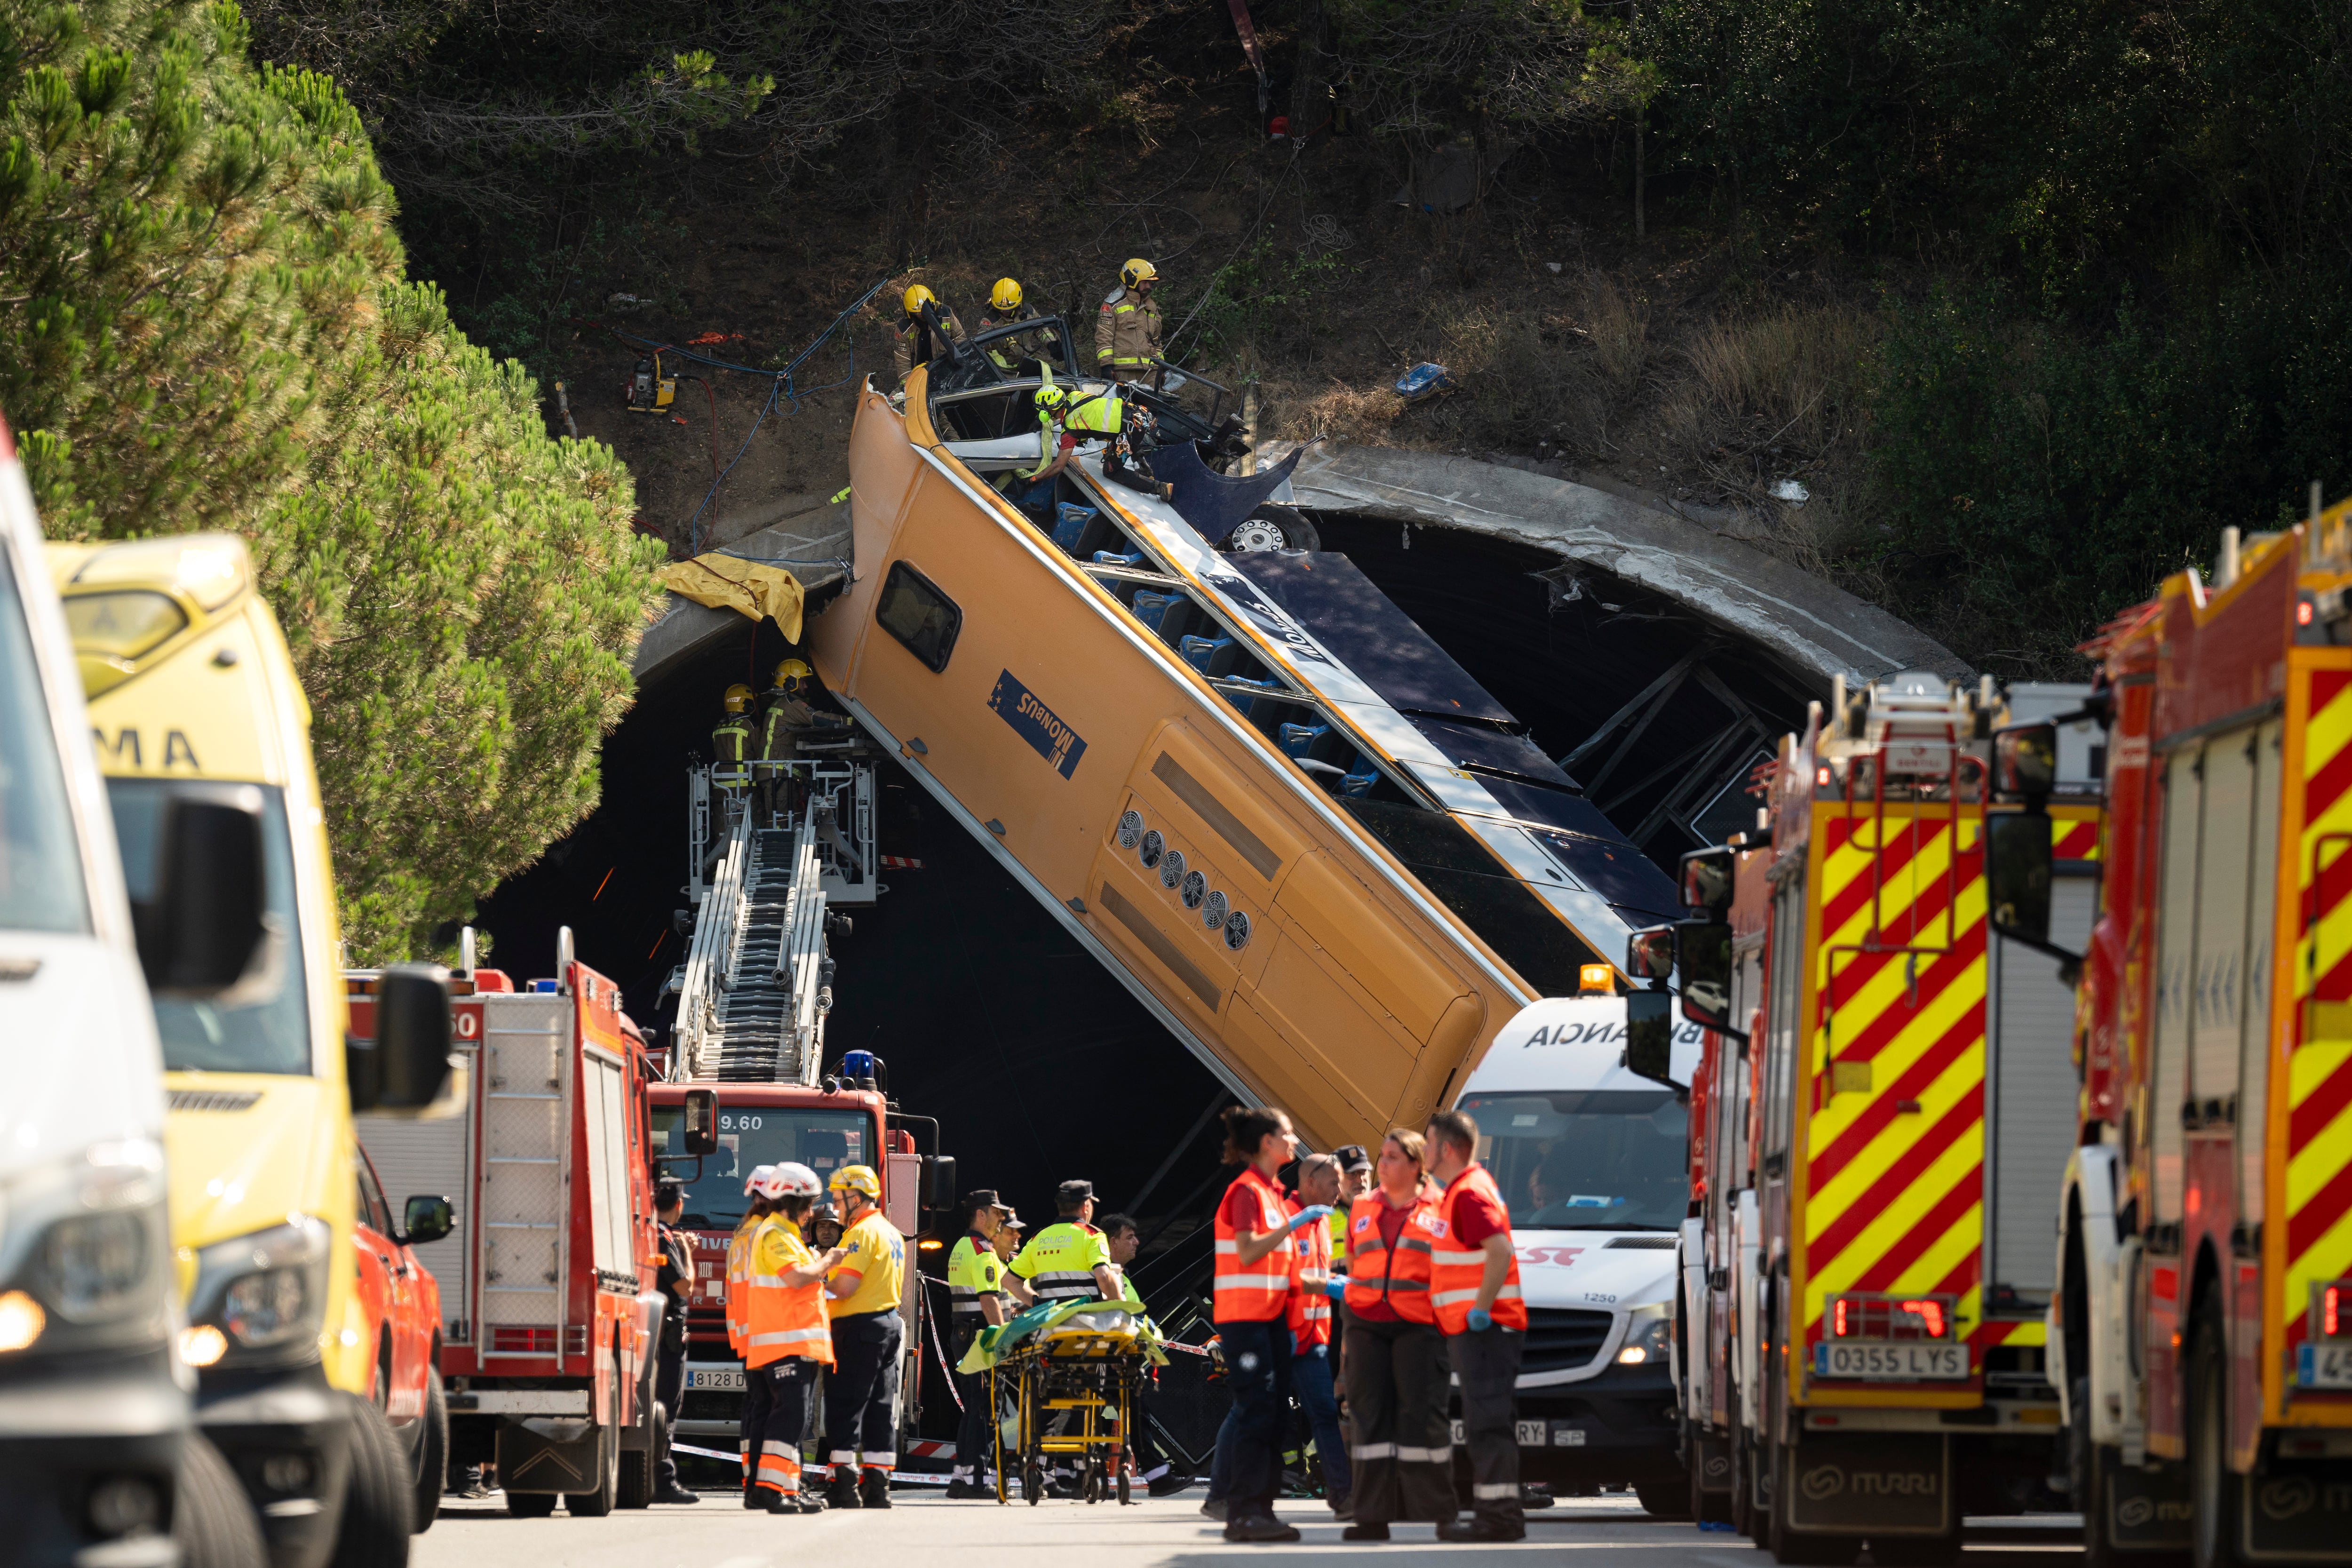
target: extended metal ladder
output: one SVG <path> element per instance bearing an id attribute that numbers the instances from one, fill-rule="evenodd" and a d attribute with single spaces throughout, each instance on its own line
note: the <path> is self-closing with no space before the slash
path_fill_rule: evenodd
<path id="1" fill-rule="evenodd" d="M 679 976 L 674 1076 L 690 1080 L 815 1084 L 820 1065 L 834 965 L 826 951 L 825 838 L 838 838 L 832 797 L 814 795 L 802 811 L 770 826 L 758 826 L 748 801 L 729 802 L 729 837 L 696 918 L 692 947 Z"/>

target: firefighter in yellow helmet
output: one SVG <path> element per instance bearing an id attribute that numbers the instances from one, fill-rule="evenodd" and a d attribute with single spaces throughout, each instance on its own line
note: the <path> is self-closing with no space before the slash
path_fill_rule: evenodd
<path id="1" fill-rule="evenodd" d="M 752 692 L 748 686 L 739 682 L 728 687 L 724 696 L 725 716 L 712 732 L 715 763 L 722 770 L 740 775 L 750 751 L 753 730 Z M 732 782 L 742 783 L 740 777 Z"/>
<path id="2" fill-rule="evenodd" d="M 1131 382 L 1153 374 L 1153 362 L 1162 356 L 1162 322 L 1159 307 L 1150 298 L 1157 280 L 1156 268 L 1146 258 L 1130 258 L 1120 269 L 1120 287 L 1108 295 L 1101 305 L 1097 324 L 1095 371 L 1118 382 Z"/>
<path id="3" fill-rule="evenodd" d="M 937 342 L 932 320 L 926 320 L 926 307 L 929 307 L 929 315 L 943 326 L 949 338 L 961 344 L 968 336 L 956 314 L 927 287 L 918 284 L 907 288 L 902 297 L 903 313 L 894 347 L 894 361 L 898 380 L 902 384 L 915 364 L 928 363 L 933 357 L 941 357 L 943 346 Z"/>
<path id="4" fill-rule="evenodd" d="M 812 732 L 849 729 L 852 721 L 845 716 L 817 709 L 812 704 L 821 692 L 821 685 L 811 666 L 798 658 L 787 658 L 777 665 L 763 705 L 758 756 L 770 763 L 794 762 L 801 739 Z M 780 802 L 788 809 L 797 809 L 797 793 L 788 791 L 789 780 L 782 776 L 783 769 L 771 769 L 763 782 L 764 806 L 772 818 Z"/>
<path id="5" fill-rule="evenodd" d="M 1061 333 L 1054 327 L 1040 325 L 996 339 L 984 348 L 992 362 L 1007 376 L 1042 375 L 1049 380 L 1063 362 Z M 980 320 L 980 334 L 1023 321 L 1030 316 L 1022 284 L 1009 277 L 998 279 L 991 292 L 989 311 Z"/>

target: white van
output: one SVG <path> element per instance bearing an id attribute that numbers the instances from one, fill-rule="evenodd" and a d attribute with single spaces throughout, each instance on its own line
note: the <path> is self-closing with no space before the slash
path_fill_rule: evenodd
<path id="1" fill-rule="evenodd" d="M 163 1078 L 156 1026 L 74 655 L 44 557 L 31 496 L 5 424 L 0 424 L 0 1512 L 8 1563 L 48 1568 L 259 1568 L 264 1552 L 257 1521 L 226 1461 L 191 1426 L 190 1373 L 176 1352 L 180 1314 L 166 1211 Z M 142 913 L 145 950 L 159 972 L 193 977 L 183 933 L 194 922 L 236 915 L 179 877 L 177 906 Z"/>
<path id="2" fill-rule="evenodd" d="M 1500 1033 L 1455 1101 L 1479 1125 L 1479 1154 L 1507 1202 L 1529 1325 L 1517 1388 L 1522 1478 L 1566 1493 L 1631 1483 L 1649 1511 L 1667 1518 L 1687 1516 L 1687 1485 L 1679 1456 L 1670 1356 L 1676 1241 L 1688 1205 L 1687 1111 L 1675 1091 L 1632 1073 L 1625 1067 L 1625 1002 L 1612 994 L 1542 999 L 1521 1011 Z M 1686 1082 L 1699 1054 L 1699 1026 L 1676 1019 L 1673 1048 L 1675 1079 Z"/>

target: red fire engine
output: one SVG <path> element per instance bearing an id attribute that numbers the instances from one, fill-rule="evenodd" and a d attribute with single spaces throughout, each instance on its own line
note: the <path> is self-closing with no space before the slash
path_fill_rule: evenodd
<path id="1" fill-rule="evenodd" d="M 2043 1373 L 2043 1314 L 2053 1280 L 2047 1201 L 2068 1156 L 2067 989 L 2048 937 L 2053 844 L 2069 871 L 2058 883 L 2063 932 L 2079 943 L 2091 914 L 2087 863 L 2097 816 L 2088 725 L 2076 720 L 2029 804 L 1991 777 L 1997 728 L 2022 709 L 2074 710 L 2084 688 L 1959 689 L 1922 671 L 1876 681 L 1783 742 L 1757 831 L 1684 859 L 1685 899 L 1697 918 L 1635 936 L 1628 971 L 1654 981 L 1678 973 L 1685 1015 L 1711 1030 L 1693 1089 L 1694 1212 L 1683 1234 L 1677 1375 L 1696 1511 L 1733 1521 L 1785 1563 L 1851 1563 L 1865 1544 L 1880 1563 L 1956 1561 L 1962 1516 L 2045 1508 L 2058 1401 Z M 2042 845 L 2042 929 L 2029 933 L 1986 899 L 1985 847 L 2012 840 L 2011 823 Z M 1667 994 L 1653 989 L 1628 997 L 1630 1067 L 1664 1077 Z"/>
<path id="2" fill-rule="evenodd" d="M 2132 1552 L 2189 1550 L 2200 1568 L 2231 1563 L 2352 1560 L 2352 505 L 2317 511 L 2304 527 L 2241 542 L 2230 530 L 2210 583 L 2193 568 L 2168 578 L 2156 599 L 2113 622 L 2091 649 L 2102 668 L 2110 804 L 2101 914 L 2084 964 L 2079 1007 L 2080 1133 L 2060 1207 L 2060 1291 L 2049 1312 L 2054 1379 L 2064 1393 L 2070 1468 L 2094 1564 Z"/>
<path id="3" fill-rule="evenodd" d="M 510 1513 L 543 1517 L 562 1500 L 575 1517 L 646 1505 L 651 1497 L 656 1409 L 651 1391 L 661 1299 L 654 1290 L 650 1070 L 638 1030 L 619 1009 L 619 987 L 572 958 L 569 928 L 559 938 L 557 976 L 516 989 L 504 973 L 466 965 L 453 982 L 453 1036 L 467 1069 L 462 1114 L 369 1140 L 378 1170 L 396 1191 L 448 1195 L 456 1225 L 430 1261 L 443 1281 L 441 1354 L 453 1463 L 495 1463 Z"/>

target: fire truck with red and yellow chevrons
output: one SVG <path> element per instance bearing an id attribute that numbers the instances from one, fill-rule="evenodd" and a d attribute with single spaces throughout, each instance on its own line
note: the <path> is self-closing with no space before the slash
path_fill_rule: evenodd
<path id="1" fill-rule="evenodd" d="M 2079 1012 L 2080 1137 L 2059 1202 L 2061 1289 L 2049 1312 L 2053 1370 L 2065 1393 L 2068 1463 L 2094 1567 L 2145 1553 L 2187 1552 L 2197 1564 L 2352 1561 L 2352 503 L 2319 512 L 2305 526 L 2244 542 L 2228 530 L 2210 581 L 2192 568 L 2168 578 L 2156 599 L 2117 618 L 2089 648 L 2101 666 L 2111 815 L 2101 915 L 2084 967 Z"/>
<path id="2" fill-rule="evenodd" d="M 1694 1086 L 1694 1214 L 1684 1233 L 1677 1376 L 1694 1502 L 1704 1517 L 1727 1517 L 1785 1563 L 1849 1563 L 1866 1544 L 1878 1563 L 1950 1562 L 1958 1552 L 1961 1517 L 2063 1505 L 2049 1491 L 2059 1406 L 2043 1372 L 2043 1314 L 2053 1280 L 2048 1203 L 2072 1145 L 2069 971 L 2048 938 L 1991 930 L 1983 862 L 1989 817 L 2027 816 L 2059 874 L 2039 885 L 2079 947 L 2089 923 L 2097 824 L 2092 726 L 2077 713 L 2085 688 L 1962 686 L 1909 671 L 1874 683 L 1783 741 L 1756 831 L 1685 858 L 1684 888 L 1694 919 L 1636 938 L 1632 971 L 1663 980 L 1665 959 L 1645 962 L 1643 944 L 1670 932 L 1686 1016 L 1711 1026 Z M 2064 795 L 2023 805 L 1991 787 L 1995 731 L 2023 713 L 2062 718 Z"/>

